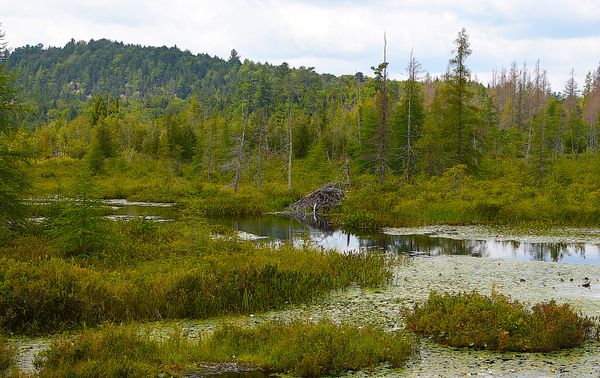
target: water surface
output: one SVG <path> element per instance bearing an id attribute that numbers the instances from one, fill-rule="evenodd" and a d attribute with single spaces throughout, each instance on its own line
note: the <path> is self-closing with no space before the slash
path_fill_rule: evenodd
<path id="1" fill-rule="evenodd" d="M 415 229 L 397 234 L 387 231 L 368 234 L 357 234 L 334 228 L 325 221 L 313 219 L 308 224 L 286 217 L 271 215 L 254 217 L 241 217 L 212 219 L 211 222 L 228 226 L 242 232 L 264 237 L 275 243 L 291 242 L 297 246 L 307 243 L 326 249 L 346 253 L 370 250 L 381 250 L 396 254 L 427 256 L 450 255 L 468 255 L 477 257 L 532 260 L 567 263 L 600 264 L 600 240 L 596 237 L 589 240 L 554 236 L 546 238 L 538 236 L 531 238 L 526 235 L 511 236 L 503 234 L 493 235 L 489 231 L 464 233 L 459 232 L 455 235 L 448 235 L 448 232 L 432 232 L 427 228 Z"/>

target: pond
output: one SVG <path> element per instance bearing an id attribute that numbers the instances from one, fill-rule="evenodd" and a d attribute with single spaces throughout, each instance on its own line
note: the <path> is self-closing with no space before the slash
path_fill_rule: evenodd
<path id="1" fill-rule="evenodd" d="M 171 221 L 178 218 L 178 212 L 174 203 L 152 202 L 136 202 L 123 199 L 107 199 L 102 201 L 103 204 L 111 209 L 110 214 L 107 218 L 119 220 L 127 220 L 142 217 L 146 219 L 161 222 Z"/>
<path id="2" fill-rule="evenodd" d="M 317 219 L 309 216 L 300 221 L 292 218 L 275 215 L 265 215 L 252 217 L 233 217 L 208 219 L 210 223 L 228 226 L 240 232 L 245 238 L 266 240 L 275 244 L 291 242 L 298 247 L 306 243 L 329 250 L 335 250 L 342 253 L 359 252 L 369 250 L 379 250 L 391 253 L 415 256 L 466 255 L 477 257 L 530 260 L 582 264 L 600 265 L 600 229 L 570 229 L 552 230 L 544 234 L 509 230 L 479 226 L 435 226 L 395 229 L 385 229 L 379 232 L 360 234 L 345 231 L 334 227 L 324 218 Z M 101 202 L 110 209 L 109 219 L 127 220 L 139 217 L 160 222 L 172 221 L 178 219 L 178 211 L 174 203 L 140 202 L 129 201 L 122 199 L 108 199 Z M 39 204 L 49 203 L 44 200 L 33 200 Z"/>
<path id="3" fill-rule="evenodd" d="M 178 211 L 174 203 L 156 202 L 147 202 L 129 201 L 125 199 L 105 199 L 100 201 L 102 205 L 106 208 L 106 218 L 114 220 L 130 220 L 138 218 L 142 218 L 159 222 L 168 222 L 178 219 Z M 35 216 L 31 218 L 35 221 L 42 221 L 46 219 L 45 208 L 59 199 L 52 197 L 49 198 L 40 198 L 28 199 L 27 202 L 34 207 L 33 211 Z M 64 198 L 68 201 L 74 199 Z"/>
<path id="4" fill-rule="evenodd" d="M 403 254 L 415 256 L 466 255 L 489 258 L 517 259 L 600 265 L 600 230 L 565 230 L 561 233 L 548 235 L 513 234 L 491 228 L 467 226 L 442 226 L 405 229 L 387 229 L 372 234 L 357 234 L 334 228 L 324 220 L 309 219 L 308 223 L 285 217 L 273 215 L 254 217 L 215 218 L 208 221 L 231 227 L 246 235 L 250 234 L 275 243 L 291 242 L 298 246 L 307 243 L 326 249 L 332 249 L 344 253 L 371 250 L 381 250 L 396 254 Z"/>

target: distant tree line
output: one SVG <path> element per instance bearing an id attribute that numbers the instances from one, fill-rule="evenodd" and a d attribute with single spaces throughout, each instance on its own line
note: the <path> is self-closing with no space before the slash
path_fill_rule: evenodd
<path id="1" fill-rule="evenodd" d="M 579 89 L 572 73 L 561 93 L 552 92 L 545 71 L 538 62 L 532 69 L 513 63 L 511 67 L 494 73 L 491 83 L 486 86 L 473 80 L 467 64 L 471 51 L 467 32 L 463 29 L 458 34 L 446 74 L 436 78 L 422 73 L 420 64 L 413 54 L 407 58 L 405 81 L 388 80 L 387 61 L 373 67 L 373 78 L 362 74 L 336 76 L 316 73 L 312 67 L 291 68 L 286 62 L 278 66 L 243 60 L 234 49 L 227 60 L 167 47 L 144 47 L 103 40 L 84 42 L 71 41 L 64 48 L 44 48 L 40 45 L 17 48 L 6 57 L 6 65 L 15 75 L 22 99 L 29 109 L 17 121 L 23 129 L 33 130 L 37 157 L 67 156 L 88 159 L 93 172 L 101 172 L 104 159 L 138 154 L 171 162 L 175 169 L 187 164 L 208 180 L 228 176 L 236 188 L 246 172 L 252 172 L 262 187 L 264 166 L 279 160 L 288 171 L 288 187 L 292 186 L 293 160 L 300 160 L 305 167 L 317 167 L 321 161 L 338 162 L 360 172 L 373 172 L 383 184 L 387 174 L 403 175 L 408 181 L 418 175 L 438 175 L 457 165 L 476 173 L 482 159 L 522 159 L 530 174 L 542 177 L 553 160 L 564 158 L 576 159 L 583 154 L 597 154 L 599 150 L 600 67 L 587 75 L 584 88 Z"/>

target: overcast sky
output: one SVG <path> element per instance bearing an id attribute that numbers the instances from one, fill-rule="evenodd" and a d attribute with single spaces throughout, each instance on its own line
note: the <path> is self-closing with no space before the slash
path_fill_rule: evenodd
<path id="1" fill-rule="evenodd" d="M 464 27 L 470 36 L 473 53 L 467 62 L 480 81 L 486 83 L 491 79 L 491 70 L 507 67 L 515 60 L 533 67 L 538 59 L 548 71 L 553 90 L 561 91 L 572 67 L 578 81 L 582 84 L 587 72 L 596 68 L 600 61 L 600 0 L 546 1 L 506 0 L 428 0 L 381 0 L 369 1 L 347 0 L 264 0 L 0 0 L 0 22 L 11 47 L 42 43 L 46 46 L 64 46 L 70 39 L 83 40 L 106 38 L 123 42 L 157 46 L 167 45 L 226 58 L 234 47 L 243 58 L 276 64 L 286 61 L 294 66 L 314 66 L 320 73 L 351 74 L 360 71 L 372 75 L 370 67 L 382 61 L 383 31 L 387 32 L 388 58 L 392 78 L 403 78 L 405 66 L 411 49 L 426 71 L 435 74 L 445 72 L 457 32 Z"/>

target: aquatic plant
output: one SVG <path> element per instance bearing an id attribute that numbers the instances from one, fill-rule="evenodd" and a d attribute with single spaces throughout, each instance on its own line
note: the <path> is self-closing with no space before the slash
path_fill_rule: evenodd
<path id="1" fill-rule="evenodd" d="M 8 373 L 9 369 L 14 365 L 15 361 L 16 354 L 16 350 L 12 347 L 4 340 L 0 339 L 0 375 Z"/>
<path id="2" fill-rule="evenodd" d="M 554 301 L 536 304 L 530 308 L 495 291 L 489 297 L 476 292 L 455 294 L 440 294 L 432 292 L 426 302 L 406 311 L 406 329 L 425 335 L 442 344 L 457 347 L 468 347 L 506 351 L 547 352 L 581 345 L 594 331 L 594 321 L 576 314 L 568 304 L 559 304 Z"/>
<path id="3" fill-rule="evenodd" d="M 296 321 L 289 324 L 279 323 L 266 323 L 253 328 L 248 328 L 226 325 L 212 334 L 204 337 L 198 342 L 192 342 L 180 336 L 180 332 L 174 332 L 170 338 L 159 341 L 130 327 L 110 328 L 98 331 L 85 331 L 81 335 L 54 343 L 50 349 L 42 354 L 35 364 L 41 367 L 40 377 L 57 377 L 69 374 L 80 376 L 119 376 L 142 377 L 161 374 L 179 375 L 184 372 L 194 372 L 203 363 L 233 363 L 243 366 L 262 369 L 268 372 L 277 372 L 309 377 L 340 374 L 346 371 L 374 367 L 382 363 L 392 367 L 401 367 L 417 351 L 414 339 L 401 331 L 389 333 L 370 327 L 359 327 L 325 321 L 314 323 Z"/>
<path id="4" fill-rule="evenodd" d="M 372 327 L 359 327 L 343 324 L 339 325 L 328 321 L 321 321 L 317 323 L 309 323 L 301 321 L 296 321 L 290 324 L 280 323 L 270 323 L 261 325 L 255 328 L 246 328 L 227 326 L 219 330 L 200 344 L 199 348 L 208 359 L 222 362 L 231 361 L 232 356 L 236 356 L 235 360 L 247 364 L 258 366 L 268 371 L 290 373 L 296 376 L 306 376 L 337 375 L 349 370 L 355 370 L 375 366 L 380 363 L 385 363 L 392 368 L 401 366 L 416 353 L 416 344 L 410 336 L 400 331 L 387 333 Z"/>
<path id="5" fill-rule="evenodd" d="M 379 254 L 344 255 L 314 250 L 287 247 L 272 249 L 234 240 L 214 240 L 202 252 L 157 259 L 127 266 L 113 266 L 93 263 L 83 266 L 77 262 L 56 258 L 28 261 L 0 257 L 0 328 L 7 332 L 34 334 L 94 325 L 104 322 L 119 322 L 137 320 L 157 320 L 169 318 L 203 318 L 224 314 L 239 314 L 276 309 L 311 300 L 332 290 L 345 288 L 351 285 L 376 286 L 385 283 L 390 277 L 389 261 Z"/>

